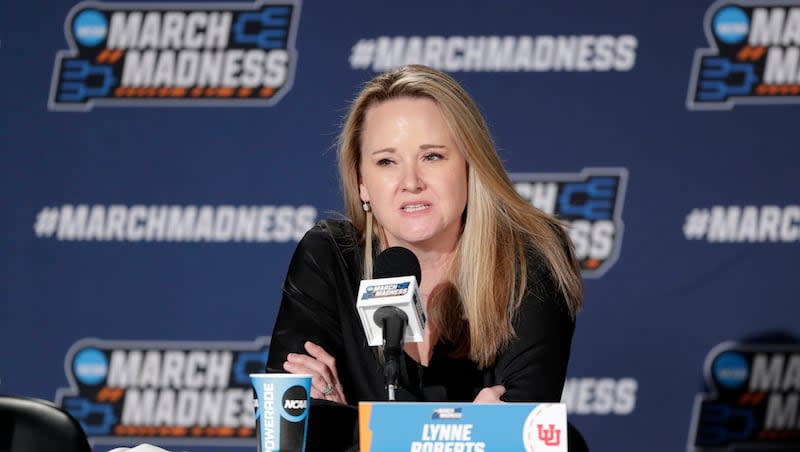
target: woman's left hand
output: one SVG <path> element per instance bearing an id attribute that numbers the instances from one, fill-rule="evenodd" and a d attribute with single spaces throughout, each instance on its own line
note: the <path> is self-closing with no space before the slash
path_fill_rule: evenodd
<path id="1" fill-rule="evenodd" d="M 501 385 L 495 385 L 497 386 L 486 387 L 481 390 L 476 397 L 473 403 L 504 403 L 500 398 L 506 391 L 505 387 Z"/>
<path id="2" fill-rule="evenodd" d="M 335 359 L 320 346 L 308 341 L 303 345 L 309 355 L 293 353 L 287 354 L 287 360 L 282 367 L 289 372 L 296 374 L 312 374 L 311 394 L 312 398 L 322 399 L 346 404 L 343 388 L 339 381 Z"/>

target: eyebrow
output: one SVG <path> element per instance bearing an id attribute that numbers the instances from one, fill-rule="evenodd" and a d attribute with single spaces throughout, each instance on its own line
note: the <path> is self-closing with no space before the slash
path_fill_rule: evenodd
<path id="1" fill-rule="evenodd" d="M 448 146 L 437 144 L 424 144 L 420 145 L 420 149 L 424 150 L 437 149 L 446 149 Z M 396 149 L 392 147 L 388 147 L 386 148 L 380 149 L 370 152 L 370 155 L 375 155 L 383 153 L 392 153 L 396 152 Z"/>
<path id="2" fill-rule="evenodd" d="M 387 147 L 389 148 L 385 148 L 377 150 L 370 152 L 370 155 L 375 155 L 383 153 L 392 153 L 396 152 L 396 149 L 391 147 Z"/>

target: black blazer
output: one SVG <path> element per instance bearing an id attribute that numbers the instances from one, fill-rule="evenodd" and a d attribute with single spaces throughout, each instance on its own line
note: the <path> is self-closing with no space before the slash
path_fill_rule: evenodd
<path id="1" fill-rule="evenodd" d="M 299 243 L 291 261 L 283 287 L 283 295 L 273 331 L 267 365 L 267 372 L 285 372 L 282 367 L 288 353 L 305 353 L 303 342 L 309 340 L 321 346 L 336 359 L 338 374 L 348 403 L 354 405 L 359 401 L 387 400 L 382 365 L 374 349 L 368 345 L 356 308 L 357 289 L 362 276 L 363 248 L 355 243 L 355 234 L 351 224 L 345 221 L 324 220 L 311 229 Z M 556 291 L 547 268 L 533 259 L 529 264 L 531 271 L 526 296 L 513 322 L 517 338 L 506 349 L 500 352 L 494 365 L 481 371 L 471 360 L 450 358 L 450 345 L 443 343 L 436 343 L 429 367 L 420 365 L 406 355 L 401 365 L 400 388 L 397 393 L 397 400 L 416 401 L 471 401 L 483 387 L 502 383 L 507 390 L 501 399 L 511 402 L 558 402 L 561 398 L 575 325 L 561 294 Z"/>

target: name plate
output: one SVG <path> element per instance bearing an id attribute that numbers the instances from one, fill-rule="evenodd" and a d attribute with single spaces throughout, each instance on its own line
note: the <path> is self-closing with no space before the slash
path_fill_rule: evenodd
<path id="1" fill-rule="evenodd" d="M 404 402 L 359 402 L 359 428 L 361 452 L 379 451 L 428 452 L 483 452 L 494 451 L 567 452 L 567 435 L 566 406 L 561 403 L 499 403 L 495 404 Z"/>

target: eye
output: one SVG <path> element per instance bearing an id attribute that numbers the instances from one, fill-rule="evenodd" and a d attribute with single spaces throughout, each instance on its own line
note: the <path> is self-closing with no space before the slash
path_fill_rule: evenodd
<path id="1" fill-rule="evenodd" d="M 392 160 L 387 158 L 385 158 L 378 160 L 377 163 L 378 166 L 389 166 L 394 163 Z"/>
<path id="2" fill-rule="evenodd" d="M 444 157 L 442 154 L 435 152 L 431 152 L 424 155 L 424 159 L 428 161 L 435 161 L 444 159 Z"/>

